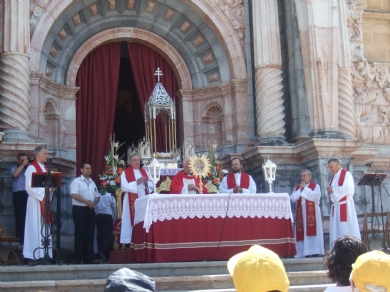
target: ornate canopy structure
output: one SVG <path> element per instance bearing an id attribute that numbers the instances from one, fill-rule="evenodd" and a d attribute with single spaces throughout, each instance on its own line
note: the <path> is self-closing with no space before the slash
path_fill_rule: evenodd
<path id="1" fill-rule="evenodd" d="M 150 142 L 151 150 L 152 154 L 156 152 L 157 131 L 162 130 L 157 128 L 156 120 L 159 115 L 164 123 L 165 147 L 165 152 L 170 153 L 175 151 L 177 143 L 176 138 L 176 115 L 175 104 L 172 98 L 168 94 L 160 81 L 160 76 L 164 75 L 158 67 L 155 73 L 157 77 L 157 82 L 148 102 L 146 104 L 144 109 L 145 115 L 145 126 L 146 140 Z"/>

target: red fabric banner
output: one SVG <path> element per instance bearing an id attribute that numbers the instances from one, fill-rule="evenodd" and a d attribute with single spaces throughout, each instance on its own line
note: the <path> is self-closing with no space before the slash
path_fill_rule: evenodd
<path id="1" fill-rule="evenodd" d="M 114 122 L 116 105 L 119 75 L 120 57 L 120 42 L 114 42 L 99 47 L 88 54 L 81 64 L 76 79 L 76 87 L 80 87 L 77 97 L 76 104 L 76 119 L 77 161 L 79 164 L 86 161 L 92 163 L 93 171 L 91 177 L 95 182 L 100 181 L 98 176 L 105 168 L 106 162 L 103 155 L 107 155 L 110 146 L 109 135 L 112 131 Z"/>

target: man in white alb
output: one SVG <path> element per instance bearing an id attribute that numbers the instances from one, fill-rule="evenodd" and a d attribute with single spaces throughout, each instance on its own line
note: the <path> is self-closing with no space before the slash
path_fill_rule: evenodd
<path id="1" fill-rule="evenodd" d="M 121 189 L 125 193 L 123 201 L 121 228 L 120 239 L 120 243 L 125 244 L 131 243 L 132 233 L 133 228 L 134 224 L 134 203 L 136 199 L 143 197 L 148 194 L 153 192 L 153 183 L 149 179 L 149 174 L 144 168 L 140 167 L 140 159 L 138 155 L 134 155 L 130 157 L 129 162 L 130 166 L 122 173 L 121 178 Z"/>
<path id="2" fill-rule="evenodd" d="M 256 185 L 252 177 L 248 174 L 242 170 L 242 164 L 240 158 L 232 158 L 231 164 L 232 172 L 225 176 L 222 181 L 219 187 L 219 193 L 251 193 L 255 194 L 257 190 Z"/>
<path id="3" fill-rule="evenodd" d="M 311 181 L 312 177 L 311 170 L 303 169 L 300 174 L 301 182 L 295 189 L 290 198 L 292 203 L 297 203 L 296 209 L 295 234 L 297 253 L 296 257 L 306 257 L 319 255 L 323 255 L 324 253 L 323 231 L 321 213 L 319 202 L 320 202 L 321 194 L 320 186 Z"/>

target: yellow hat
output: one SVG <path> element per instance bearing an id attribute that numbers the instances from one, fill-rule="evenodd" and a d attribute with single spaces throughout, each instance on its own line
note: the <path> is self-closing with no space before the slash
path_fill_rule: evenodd
<path id="1" fill-rule="evenodd" d="M 289 288 L 289 281 L 282 262 L 278 256 L 273 251 L 258 245 L 254 245 L 248 249 L 250 250 L 238 254 L 229 259 L 228 264 L 227 264 L 229 272 L 232 277 L 235 287 L 238 292 L 256 292 L 278 290 L 284 292 L 288 292 Z"/>
<path id="2" fill-rule="evenodd" d="M 370 284 L 382 286 L 388 290 L 386 291 L 390 291 L 390 256 L 380 251 L 376 250 L 374 251 L 368 252 L 359 256 L 356 261 L 352 266 L 352 272 L 351 276 L 355 285 L 360 291 L 364 291 L 368 292 L 370 291 L 365 289 L 365 285 Z"/>

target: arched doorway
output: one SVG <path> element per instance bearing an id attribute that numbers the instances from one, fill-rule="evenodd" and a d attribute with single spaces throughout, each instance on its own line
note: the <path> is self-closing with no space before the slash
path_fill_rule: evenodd
<path id="1" fill-rule="evenodd" d="M 111 42 L 97 48 L 85 57 L 80 66 L 76 80 L 76 86 L 80 87 L 76 104 L 77 160 L 93 162 L 95 171 L 93 178 L 98 180 L 98 174 L 103 172 L 105 163 L 104 158 L 110 147 L 109 139 L 110 134 L 115 133 L 115 140 L 125 144 L 119 150 L 119 156 L 125 155 L 128 145 L 137 145 L 145 134 L 144 115 L 144 108 L 156 84 L 154 73 L 157 68 L 161 68 L 165 72 L 160 83 L 165 84 L 168 94 L 174 98 L 174 94 L 177 90 L 177 82 L 172 69 L 164 58 L 152 49 L 137 43 L 121 42 Z M 157 140 L 162 146 L 164 137 L 160 135 Z"/>

